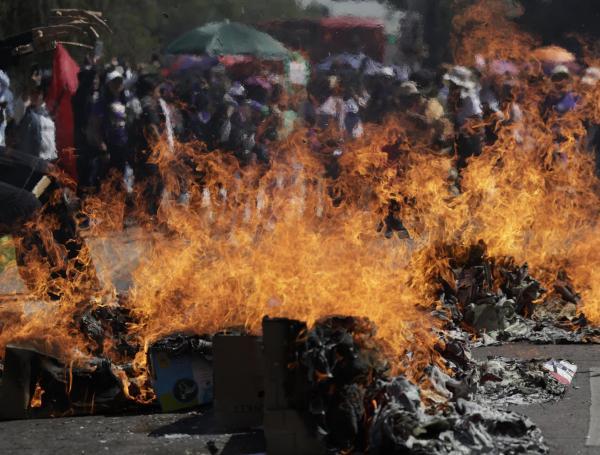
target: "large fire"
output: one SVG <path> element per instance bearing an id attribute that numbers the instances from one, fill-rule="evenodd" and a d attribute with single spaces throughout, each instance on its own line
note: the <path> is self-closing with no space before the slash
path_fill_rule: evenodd
<path id="1" fill-rule="evenodd" d="M 175 332 L 211 333 L 239 325 L 257 333 L 264 315 L 296 318 L 310 322 L 331 314 L 366 316 L 378 325 L 378 336 L 385 340 L 397 368 L 413 375 L 435 360 L 436 320 L 429 314 L 438 304 L 434 276 L 448 273 L 448 258 L 439 255 L 441 245 L 468 246 L 483 239 L 491 256 L 513 256 L 518 263 L 528 262 L 532 274 L 551 286 L 559 271 L 566 270 L 582 297 L 582 309 L 591 322 L 600 323 L 600 238 L 598 230 L 600 200 L 593 156 L 585 149 L 586 125 L 600 122 L 599 89 L 585 85 L 575 76 L 570 89 L 581 96 L 576 108 L 563 114 L 545 114 L 539 107 L 556 87 L 540 74 L 540 63 L 531 57 L 536 41 L 519 33 L 519 40 L 494 39 L 494 35 L 476 33 L 487 21 L 474 22 L 479 6 L 455 22 L 456 27 L 469 27 L 456 51 L 460 62 L 472 65 L 476 57 L 485 64 L 496 58 L 511 59 L 521 72 L 511 77 L 512 100 L 501 106 L 506 120 L 517 102 L 523 114 L 515 121 L 495 121 L 497 140 L 461 170 L 460 195 L 450 191 L 448 177 L 456 158 L 433 150 L 414 130 L 414 124 L 401 113 L 381 125 L 368 126 L 364 138 L 339 145 L 341 156 L 314 151 L 303 129 L 277 146 L 270 166 L 252 165 L 241 167 L 231 155 L 206 151 L 202 144 L 177 144 L 173 151 L 165 140 L 156 145 L 156 157 L 168 187 L 155 223 L 141 222 L 148 249 L 133 275 L 134 283 L 125 302 L 137 322 L 129 329 L 141 345 L 135 363 L 142 378 L 145 371 L 145 347 L 162 336 Z M 49 287 L 58 297 L 35 312 L 23 303 L 15 304 L 12 318 L 0 326 L 0 351 L 8 342 L 25 342 L 70 361 L 84 360 L 90 348 L 73 321 L 75 315 L 92 306 L 117 305 L 116 292 L 108 283 L 99 284 L 85 276 L 85 267 L 72 267 L 67 278 L 49 276 L 46 265 L 29 258 L 31 280 L 37 284 L 34 298 L 47 298 Z M 83 202 L 84 210 L 92 217 L 92 235 L 100 238 L 123 227 L 125 197 L 107 183 L 100 196 Z M 381 226 L 393 204 L 411 238 L 399 235 L 385 236 Z M 192 197 L 187 207 L 174 201 L 184 180 Z M 95 264 L 97 269 L 111 269 L 120 258 L 113 256 L 110 264 Z M 120 359 L 113 346 L 104 346 L 105 353 Z M 473 129 L 491 128 L 493 117 L 484 125 L 467 125 Z M 192 160 L 194 166 L 180 166 L 182 159 Z M 473 45 L 483 37 L 493 40 Z"/>

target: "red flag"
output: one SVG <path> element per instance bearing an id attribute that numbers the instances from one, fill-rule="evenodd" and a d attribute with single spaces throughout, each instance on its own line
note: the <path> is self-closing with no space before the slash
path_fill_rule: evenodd
<path id="1" fill-rule="evenodd" d="M 74 124 L 71 99 L 77 90 L 79 67 L 63 46 L 58 44 L 54 54 L 52 79 L 46 99 L 47 107 L 56 124 L 56 142 L 59 159 L 59 165 L 77 181 L 77 168 L 74 150 Z"/>

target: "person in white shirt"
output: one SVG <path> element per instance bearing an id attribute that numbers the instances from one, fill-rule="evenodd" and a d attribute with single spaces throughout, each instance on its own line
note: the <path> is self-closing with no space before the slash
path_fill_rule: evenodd
<path id="1" fill-rule="evenodd" d="M 38 157 L 47 161 L 55 161 L 58 157 L 56 148 L 55 133 L 55 125 L 47 110 L 44 100 L 44 95 L 42 87 L 36 87 L 32 90 L 31 97 L 31 104 L 27 109 L 19 127 L 18 140 L 18 147 L 22 152 Z"/>

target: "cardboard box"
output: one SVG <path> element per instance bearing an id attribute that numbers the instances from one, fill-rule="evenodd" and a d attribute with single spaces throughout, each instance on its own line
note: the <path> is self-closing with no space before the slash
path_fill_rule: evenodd
<path id="1" fill-rule="evenodd" d="M 296 354 L 298 337 L 302 337 L 307 325 L 299 321 L 281 318 L 273 319 L 265 318 L 262 325 L 265 362 L 265 394 L 264 431 L 268 455 L 315 455 L 327 453 L 324 443 L 318 439 L 313 422 L 307 408 L 308 400 L 308 386 L 306 374 L 297 364 Z M 298 368 L 289 368 L 294 363 Z"/>
<path id="2" fill-rule="evenodd" d="M 6 347 L 5 353 L 3 374 L 0 381 L 0 420 L 22 419 L 30 417 L 28 411 L 32 393 L 32 377 L 34 373 L 36 358 L 38 354 L 32 350 L 19 348 L 10 345 Z"/>
<path id="3" fill-rule="evenodd" d="M 179 355 L 151 348 L 149 352 L 152 374 L 152 384 L 163 412 L 170 412 L 178 410 L 187 409 L 212 402 L 213 398 L 213 371 L 211 362 L 201 353 L 189 352 Z"/>
<path id="4" fill-rule="evenodd" d="M 228 430 L 250 428 L 261 426 L 263 421 L 264 390 L 264 363 L 262 353 L 262 339 L 256 336 L 238 335 L 217 335 L 213 340 L 215 398 L 215 414 L 217 425 L 222 429 Z"/>
<path id="5" fill-rule="evenodd" d="M 306 329 L 306 323 L 284 318 L 264 318 L 262 322 L 265 369 L 265 410 L 300 409 L 306 406 L 306 378 L 296 369 L 290 368 L 290 364 L 296 362 L 295 356 L 297 339 Z"/>

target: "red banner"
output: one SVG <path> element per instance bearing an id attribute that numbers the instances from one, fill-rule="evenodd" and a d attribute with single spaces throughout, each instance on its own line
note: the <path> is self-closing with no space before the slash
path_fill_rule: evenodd
<path id="1" fill-rule="evenodd" d="M 78 87 L 78 80 L 79 66 L 62 45 L 58 44 L 54 56 L 52 81 L 46 99 L 47 107 L 56 124 L 56 142 L 59 159 L 59 166 L 77 181 L 77 170 L 76 157 L 74 151 L 74 124 L 71 99 Z"/>

